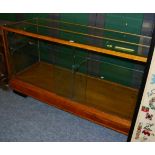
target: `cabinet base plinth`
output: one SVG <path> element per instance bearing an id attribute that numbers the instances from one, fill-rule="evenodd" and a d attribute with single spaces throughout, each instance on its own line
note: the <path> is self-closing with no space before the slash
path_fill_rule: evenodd
<path id="1" fill-rule="evenodd" d="M 91 121 L 101 125 L 112 129 L 127 135 L 131 124 L 131 121 L 119 117 L 105 112 L 99 110 L 85 105 L 79 103 L 68 99 L 46 90 L 38 87 L 34 85 L 22 81 L 14 77 L 10 81 L 10 86 L 13 90 L 21 93 L 25 95 L 30 96 L 36 99 L 58 108 L 76 115 Z"/>

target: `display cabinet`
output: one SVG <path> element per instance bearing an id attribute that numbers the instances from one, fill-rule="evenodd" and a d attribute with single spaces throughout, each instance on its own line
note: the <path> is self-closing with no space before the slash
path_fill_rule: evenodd
<path id="1" fill-rule="evenodd" d="M 137 99 L 138 91 L 141 84 L 141 80 L 143 76 L 145 65 L 147 61 L 147 52 L 150 46 L 151 37 L 133 33 L 85 25 L 63 21 L 48 19 L 40 19 L 36 18 L 34 19 L 26 20 L 2 27 L 3 31 L 3 38 L 8 72 L 9 74 L 10 87 L 16 91 L 44 102 L 99 124 L 123 133 L 128 134 Z M 98 31 L 98 35 L 90 34 L 91 30 Z M 138 43 L 140 39 L 146 40 L 147 44 Z M 141 53 L 136 52 L 138 48 L 141 48 Z M 100 41 L 100 45 L 94 43 Z M 103 35 L 107 33 L 106 37 Z"/>

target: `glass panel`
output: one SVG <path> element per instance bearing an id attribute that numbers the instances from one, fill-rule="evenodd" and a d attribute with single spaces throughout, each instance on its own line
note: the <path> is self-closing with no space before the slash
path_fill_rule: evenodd
<path id="1" fill-rule="evenodd" d="M 73 67 L 74 73 L 74 85 L 73 89 L 74 97 L 73 99 L 79 102 L 85 103 L 86 101 L 86 94 L 87 78 L 87 57 L 88 53 L 85 51 L 83 51 L 83 56 L 77 49 L 74 56 L 74 69 Z"/>
<path id="2" fill-rule="evenodd" d="M 114 82 L 127 86 L 135 88 L 139 88 L 141 83 L 141 81 L 143 74 L 144 66 L 141 66 L 141 69 L 136 68 L 137 63 L 126 63 L 125 61 L 119 60 L 115 60 L 109 61 L 106 57 L 105 61 L 104 59 L 100 61 L 100 77 L 103 79 Z M 133 85 L 133 82 L 137 82 L 137 85 Z"/>
<path id="3" fill-rule="evenodd" d="M 39 58 L 38 51 L 37 39 L 35 39 L 21 35 L 19 35 L 15 33 L 8 32 L 8 36 L 9 50 L 11 57 L 13 67 L 14 71 L 12 72 L 17 73 L 24 70 L 26 68 L 32 65 L 33 64 L 37 63 Z"/>
<path id="4" fill-rule="evenodd" d="M 135 87 L 135 83 L 139 83 L 136 85 L 141 85 L 141 80 L 143 73 L 143 69 L 145 68 L 137 69 L 137 64 L 133 64 L 136 66 L 135 69 L 130 68 L 132 67 L 126 66 L 122 61 L 122 65 L 118 65 L 113 62 L 108 62 L 105 60 L 101 60 L 93 59 L 90 57 L 90 53 L 87 53 L 87 56 L 83 57 L 78 55 L 77 56 L 75 55 L 74 81 L 75 81 L 73 86 L 74 100 L 79 101 L 83 104 L 94 107 L 95 108 L 102 111 L 114 114 L 127 119 L 131 119 L 132 118 L 135 106 L 138 93 L 138 90 L 133 87 Z M 114 83 L 113 77 L 116 81 Z M 126 87 L 129 86 L 131 87 Z"/>
<path id="5" fill-rule="evenodd" d="M 134 80 L 140 84 L 141 84 L 141 78 L 143 74 L 143 70 L 133 69 L 129 67 L 126 67 L 122 65 L 118 65 L 113 62 L 107 62 L 104 60 L 99 60 L 89 59 L 88 57 L 88 64 L 94 64 L 98 63 L 100 71 L 96 73 L 93 70 L 88 72 L 87 82 L 86 95 L 86 103 L 100 110 L 114 114 L 124 118 L 131 119 L 134 111 L 135 106 L 138 93 L 137 89 L 134 88 L 135 85 L 133 84 L 132 80 Z M 129 78 L 132 77 L 137 77 L 137 79 L 135 78 Z M 125 86 L 130 86 L 130 89 L 129 87 Z M 98 69 L 97 67 L 96 70 Z"/>
<path id="6" fill-rule="evenodd" d="M 74 49 L 67 46 L 59 45 L 55 44 L 54 53 L 53 51 L 54 61 L 54 71 L 53 69 L 54 75 L 53 73 L 54 92 L 65 97 L 71 98 L 73 97 L 73 93 L 72 89 L 73 85 L 73 74 L 72 67 L 74 60 L 72 59 L 74 59 L 73 55 Z"/>

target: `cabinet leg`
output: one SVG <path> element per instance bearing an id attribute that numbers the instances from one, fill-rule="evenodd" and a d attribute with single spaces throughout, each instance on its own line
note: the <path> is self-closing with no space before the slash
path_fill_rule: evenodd
<path id="1" fill-rule="evenodd" d="M 28 96 L 22 93 L 15 90 L 13 90 L 14 93 L 25 98 L 28 97 Z"/>

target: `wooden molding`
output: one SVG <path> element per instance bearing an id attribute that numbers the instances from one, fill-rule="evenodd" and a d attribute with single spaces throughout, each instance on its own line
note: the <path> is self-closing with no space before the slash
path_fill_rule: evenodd
<path id="1" fill-rule="evenodd" d="M 32 97 L 48 104 L 54 106 L 58 108 L 76 115 L 91 121 L 101 125 L 112 129 L 127 135 L 130 127 L 131 122 L 130 121 L 111 114 L 105 113 L 93 108 L 76 102 L 63 97 L 59 96 L 54 93 L 50 92 L 46 90 L 33 85 L 26 82 L 23 82 L 15 77 L 10 80 L 10 86 L 12 89 L 24 94 Z"/>

